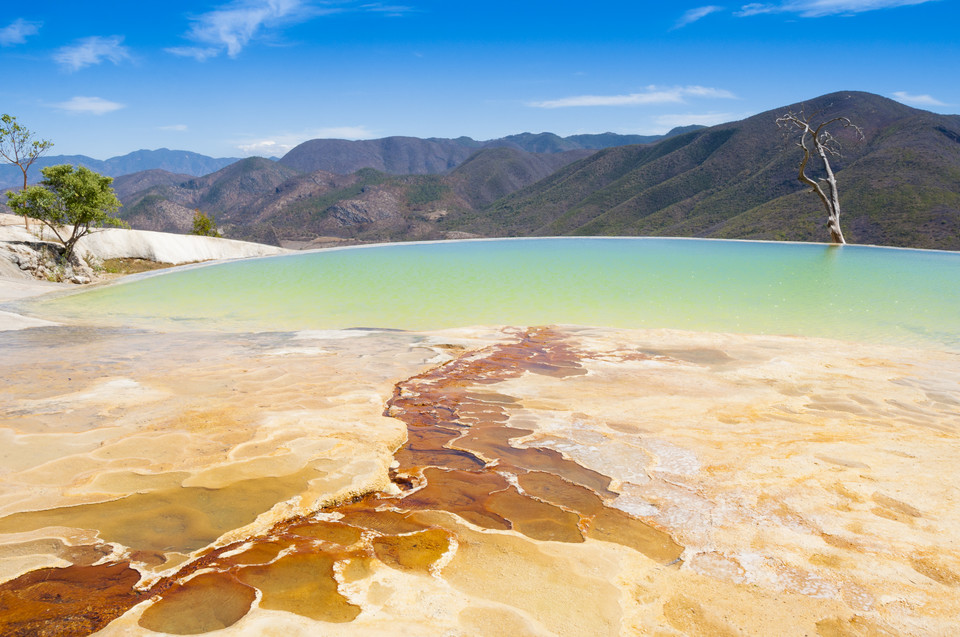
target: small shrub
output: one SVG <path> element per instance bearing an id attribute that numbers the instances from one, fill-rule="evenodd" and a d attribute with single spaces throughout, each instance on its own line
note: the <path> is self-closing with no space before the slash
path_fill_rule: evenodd
<path id="1" fill-rule="evenodd" d="M 213 217 L 197 209 L 193 218 L 193 226 L 190 234 L 194 235 L 216 237 L 222 237 L 218 231 Z"/>

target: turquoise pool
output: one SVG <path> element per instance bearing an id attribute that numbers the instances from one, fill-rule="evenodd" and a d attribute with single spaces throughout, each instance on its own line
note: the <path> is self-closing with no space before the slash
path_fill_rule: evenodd
<path id="1" fill-rule="evenodd" d="M 494 324 L 570 324 L 814 336 L 960 349 L 960 253 L 855 246 L 648 238 L 545 238 L 378 245 L 304 253 L 183 268 L 32 303 L 26 309 L 36 315 L 103 324 L 166 329 L 208 329 L 242 331 L 366 328 L 425 329 Z"/>

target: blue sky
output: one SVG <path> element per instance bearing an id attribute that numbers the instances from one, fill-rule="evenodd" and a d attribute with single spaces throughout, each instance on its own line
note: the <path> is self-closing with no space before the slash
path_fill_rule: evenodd
<path id="1" fill-rule="evenodd" d="M 373 138 L 394 135 L 488 139 L 521 132 L 660 134 L 679 124 L 718 124 L 837 90 L 866 90 L 939 113 L 960 113 L 960 0 L 776 0 L 728 3 L 631 1 L 627 2 L 399 0 L 395 3 L 364 0 L 235 0 L 231 2 L 54 2 L 10 4 L 0 16 L 0 112 L 14 114 L 19 122 L 55 144 L 52 154 L 83 154 L 102 159 L 144 148 L 185 149 L 213 156 L 281 155 L 299 142 L 318 137 Z"/>

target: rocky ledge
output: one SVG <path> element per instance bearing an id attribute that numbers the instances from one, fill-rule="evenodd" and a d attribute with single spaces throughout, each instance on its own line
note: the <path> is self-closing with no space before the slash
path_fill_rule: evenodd
<path id="1" fill-rule="evenodd" d="M 63 262 L 63 247 L 55 238 L 50 230 L 34 221 L 27 229 L 21 217 L 0 213 L 0 276 L 16 279 L 31 279 L 79 284 L 91 283 L 101 278 L 104 272 L 103 263 L 107 259 L 128 258 L 139 259 L 173 265 L 210 260 L 264 256 L 284 253 L 288 251 L 277 247 L 219 238 L 135 230 L 111 229 L 97 230 L 79 240 L 75 253 L 69 261 Z"/>

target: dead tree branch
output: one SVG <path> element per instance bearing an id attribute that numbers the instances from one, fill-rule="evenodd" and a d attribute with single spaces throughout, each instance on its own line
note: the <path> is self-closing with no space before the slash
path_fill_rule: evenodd
<path id="1" fill-rule="evenodd" d="M 803 150 L 803 156 L 799 165 L 798 180 L 809 187 L 818 197 L 824 206 L 828 216 L 827 226 L 833 243 L 846 244 L 840 226 L 840 204 L 836 178 L 829 161 L 829 156 L 840 157 L 842 149 L 839 140 L 827 129 L 834 125 L 855 130 L 858 141 L 864 138 L 862 129 L 845 117 L 835 117 L 815 125 L 810 124 L 810 118 L 802 111 L 798 114 L 790 111 L 776 120 L 778 127 L 787 130 L 800 132 L 800 140 L 797 145 Z M 816 180 L 809 177 L 806 172 L 807 166 L 813 154 L 820 158 L 827 176 Z"/>

